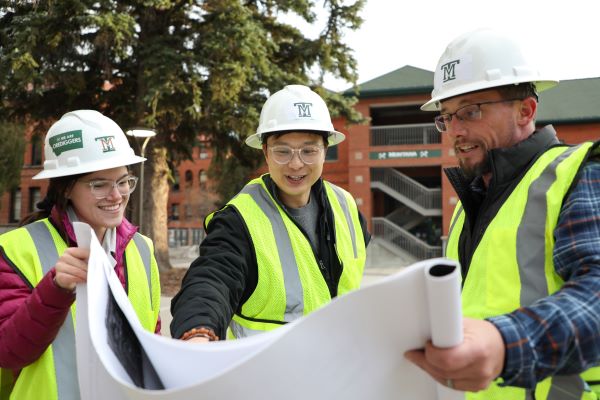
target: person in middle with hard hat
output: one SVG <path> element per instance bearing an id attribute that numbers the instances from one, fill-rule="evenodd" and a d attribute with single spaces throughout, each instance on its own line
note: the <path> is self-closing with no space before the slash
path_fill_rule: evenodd
<path id="1" fill-rule="evenodd" d="M 181 289 L 171 302 L 172 320 L 171 327 L 172 337 L 192 341 L 211 341 L 228 338 L 241 338 L 274 329 L 318 309 L 335 297 L 360 287 L 366 256 L 366 247 L 370 239 L 364 219 L 351 195 L 346 191 L 321 178 L 327 148 L 344 140 L 346 136 L 334 130 L 326 104 L 319 95 L 306 86 L 289 85 L 269 97 L 262 108 L 257 132 L 246 139 L 246 144 L 263 152 L 269 172 L 251 181 L 221 209 L 207 216 L 204 223 L 207 235 L 200 246 L 200 255 L 191 265 L 183 280 Z"/>

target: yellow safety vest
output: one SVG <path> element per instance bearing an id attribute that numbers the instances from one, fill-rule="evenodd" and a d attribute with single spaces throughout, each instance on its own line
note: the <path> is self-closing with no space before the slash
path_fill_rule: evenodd
<path id="1" fill-rule="evenodd" d="M 467 317 L 482 319 L 511 312 L 520 307 L 528 305 L 559 290 L 564 283 L 555 271 L 553 260 L 554 239 L 553 232 L 556 227 L 562 203 L 580 167 L 588 155 L 592 143 L 585 143 L 575 147 L 562 146 L 549 149 L 530 168 L 504 203 L 486 229 L 473 255 L 462 290 L 463 314 Z M 579 399 L 598 399 L 579 375 L 550 377 L 538 383 L 535 390 L 535 400 Z M 486 390 L 475 393 L 468 393 L 467 399 L 506 400 L 523 400 L 531 398 L 525 389 L 508 386 L 502 387 L 497 385 L 503 381 L 499 378 Z M 446 254 L 450 259 L 459 260 L 458 247 L 465 216 L 460 202 L 456 208 L 452 219 Z"/>
<path id="2" fill-rule="evenodd" d="M 55 339 L 38 360 L 22 369 L 13 387 L 11 389 L 12 372 L 8 370 L 0 371 L 0 398 L 14 400 L 44 399 L 51 400 L 60 400 L 68 398 L 79 398 L 75 349 L 74 320 L 75 302 Z M 21 276 L 30 287 L 35 287 L 46 273 L 53 268 L 60 255 L 67 247 L 66 243 L 48 219 L 44 219 L 6 233 L 0 236 L 0 244 L 11 263 L 18 268 Z M 128 285 L 128 296 L 144 329 L 154 332 L 158 318 L 160 302 L 160 286 L 158 268 L 153 253 L 153 246 L 150 239 L 136 233 L 125 249 L 126 273 Z"/>
<path id="3" fill-rule="evenodd" d="M 328 303 L 331 299 L 328 287 L 308 239 L 272 197 L 261 178 L 257 178 L 248 183 L 239 194 L 226 205 L 236 208 L 243 219 L 252 239 L 258 266 L 258 280 L 256 288 L 248 300 L 242 305 L 241 312 L 235 314 L 228 330 L 228 338 L 243 337 L 273 329 L 309 313 Z M 346 191 L 328 182 L 324 182 L 325 191 L 333 212 L 335 227 L 335 245 L 343 270 L 338 285 L 338 294 L 342 295 L 360 286 L 366 257 L 366 248 L 356 205 L 351 195 Z M 214 212 L 206 218 L 206 227 L 210 224 Z"/>

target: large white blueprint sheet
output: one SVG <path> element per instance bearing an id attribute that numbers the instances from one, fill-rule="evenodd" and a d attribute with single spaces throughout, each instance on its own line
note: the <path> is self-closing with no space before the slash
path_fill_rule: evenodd
<path id="1" fill-rule="evenodd" d="M 241 340 L 194 344 L 159 336 L 143 330 L 127 297 L 102 248 L 89 226 L 78 223 L 76 229 L 79 244 L 90 243 L 88 283 L 77 288 L 77 320 L 76 339 L 79 385 L 83 399 L 259 399 L 419 399 L 462 400 L 465 394 L 442 387 L 402 356 L 406 350 L 423 347 L 430 338 L 437 346 L 448 347 L 462 342 L 462 323 L 460 307 L 460 269 L 456 263 L 445 259 L 433 259 L 415 264 L 374 284 L 335 299 L 322 309 L 273 331 Z"/>

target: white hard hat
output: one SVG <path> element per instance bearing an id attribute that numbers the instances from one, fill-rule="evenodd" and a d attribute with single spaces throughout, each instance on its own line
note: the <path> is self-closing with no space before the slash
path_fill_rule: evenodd
<path id="1" fill-rule="evenodd" d="M 65 114 L 51 126 L 46 136 L 44 145 L 45 157 L 42 171 L 33 177 L 33 179 L 53 178 L 92 172 L 141 162 L 146 159 L 135 155 L 122 130 L 114 121 L 98 112 L 93 110 L 77 110 Z"/>
<path id="2" fill-rule="evenodd" d="M 263 134 L 287 131 L 312 131 L 328 133 L 328 146 L 336 145 L 345 139 L 345 135 L 334 129 L 328 109 L 323 99 L 308 87 L 303 85 L 288 85 L 269 97 L 262 108 L 258 128 L 255 134 L 248 137 L 245 142 L 250 147 L 262 149 Z"/>
<path id="3" fill-rule="evenodd" d="M 460 36 L 449 44 L 439 60 L 434 75 L 434 88 L 432 92 L 432 98 L 420 108 L 425 111 L 435 111 L 441 109 L 440 101 L 459 95 L 490 88 L 528 82 L 534 83 L 537 93 L 553 87 L 559 82 L 555 79 L 542 76 L 538 70 L 531 65 L 525 57 L 516 41 L 508 35 L 488 29 L 480 29 Z"/>

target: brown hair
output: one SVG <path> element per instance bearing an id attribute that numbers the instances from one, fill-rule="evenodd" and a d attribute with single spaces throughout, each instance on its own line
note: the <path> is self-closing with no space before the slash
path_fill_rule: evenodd
<path id="1" fill-rule="evenodd" d="M 508 85 L 497 87 L 496 88 L 503 98 L 508 99 L 524 99 L 528 97 L 533 97 L 538 101 L 538 95 L 535 88 L 535 84 L 528 82 L 515 85 Z"/>
<path id="2" fill-rule="evenodd" d="M 50 215 L 51 211 L 54 206 L 61 210 L 66 210 L 69 200 L 67 194 L 77 180 L 86 174 L 79 174 L 60 177 L 50 179 L 46 195 L 44 199 L 36 204 L 37 211 L 35 211 L 26 216 L 19 222 L 19 227 L 47 217 Z"/>

